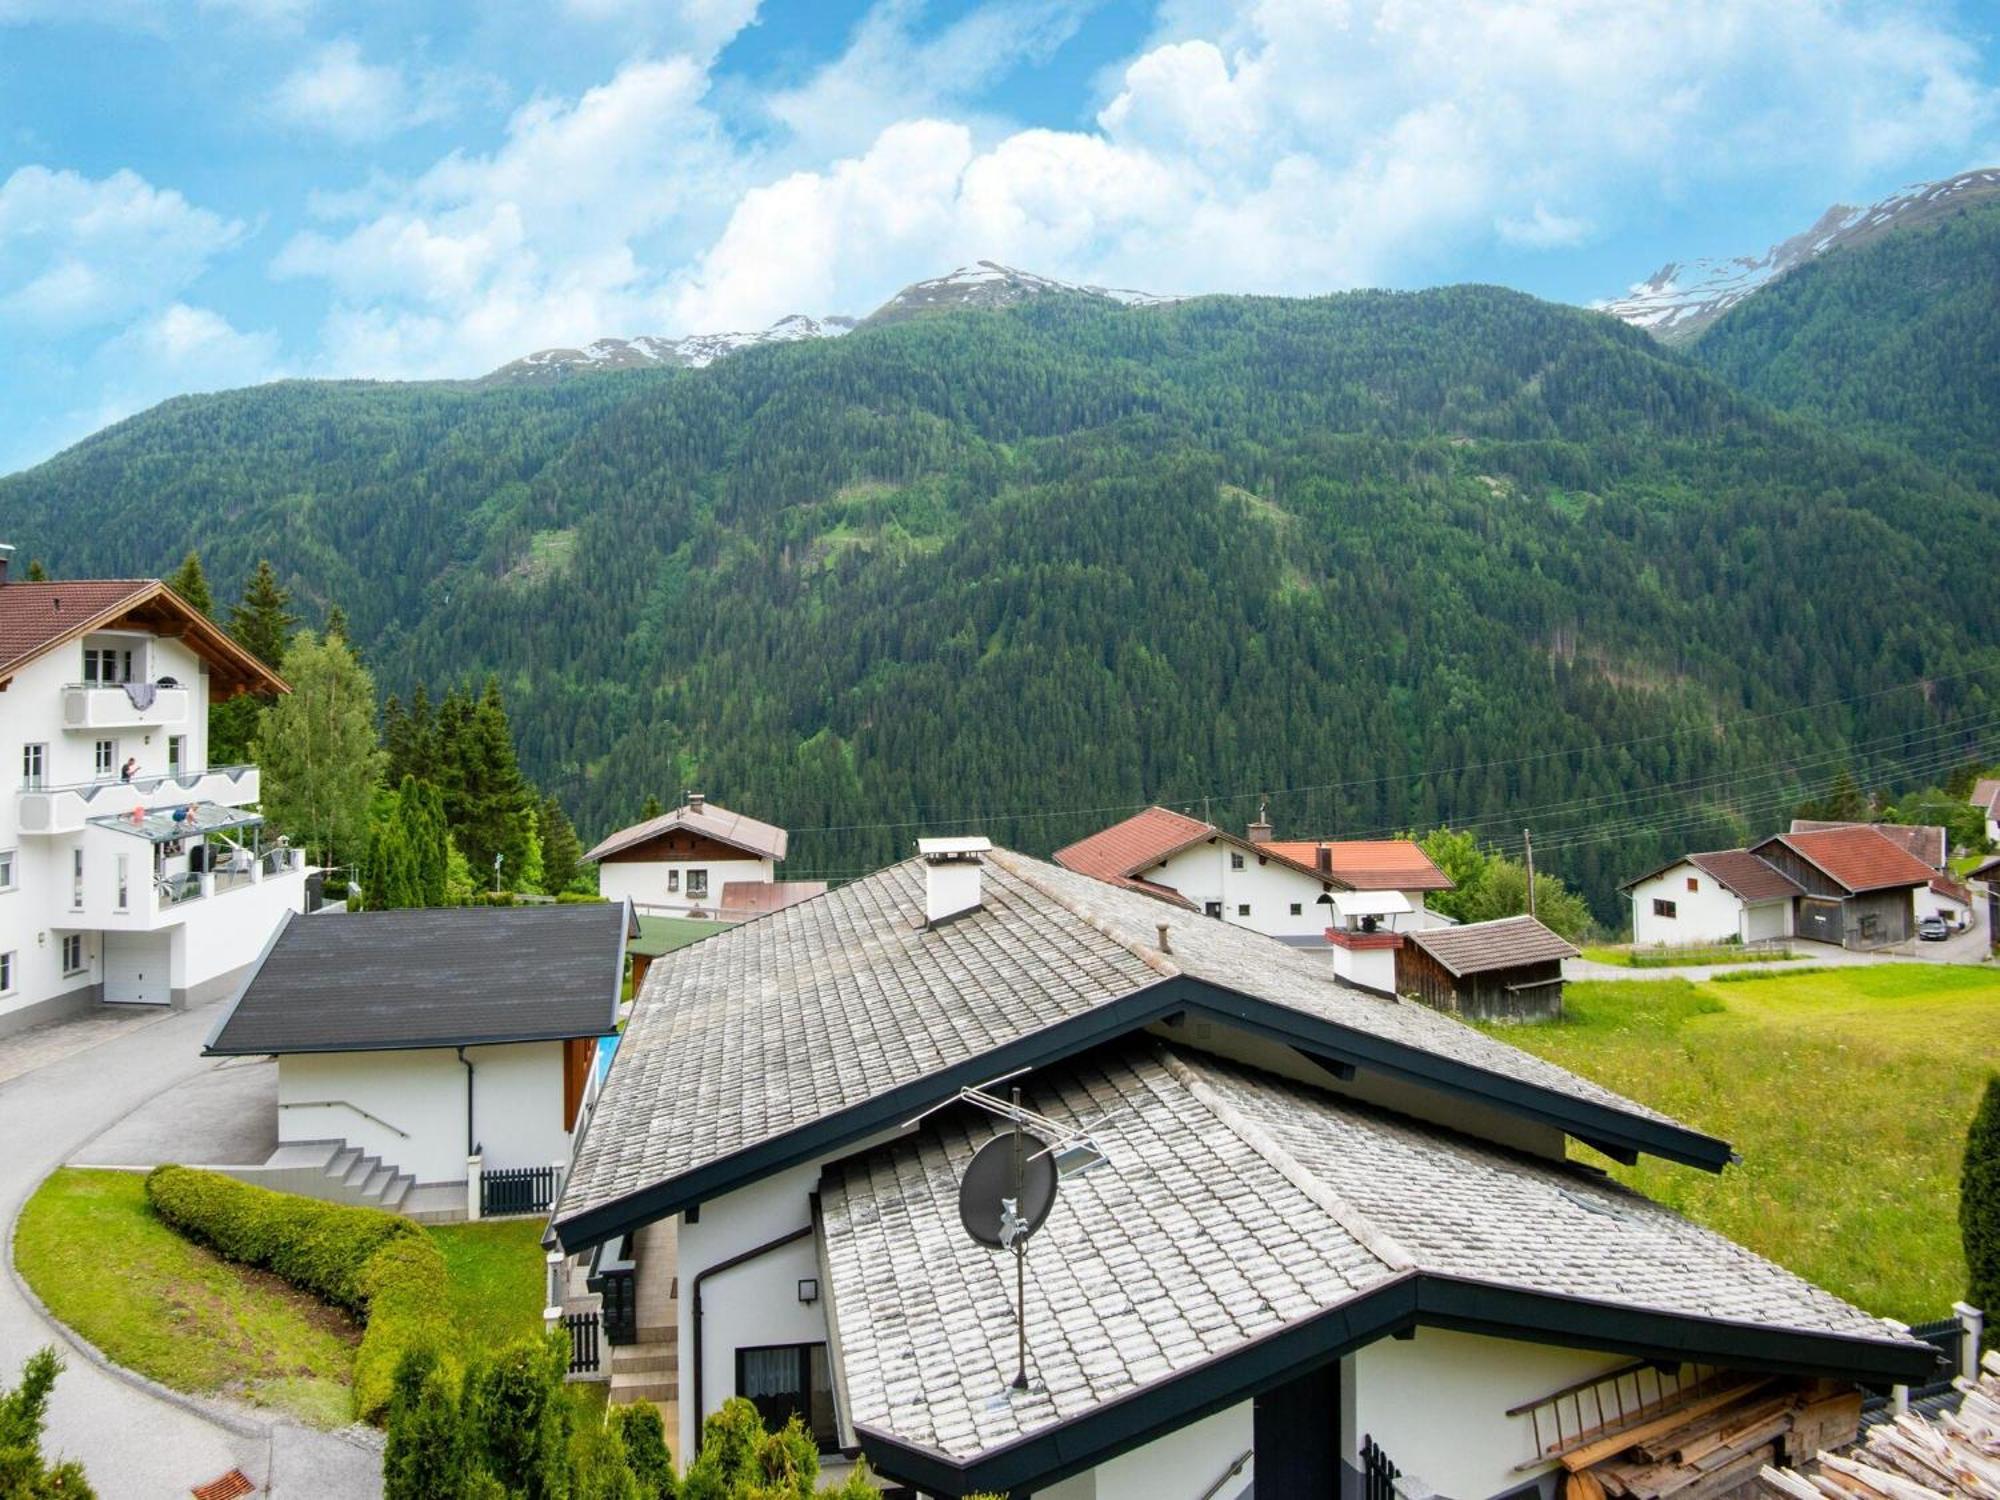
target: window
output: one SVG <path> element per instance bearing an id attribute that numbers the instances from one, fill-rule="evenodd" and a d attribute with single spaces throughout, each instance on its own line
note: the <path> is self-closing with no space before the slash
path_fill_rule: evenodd
<path id="1" fill-rule="evenodd" d="M 83 939 L 81 934 L 70 934 L 61 939 L 62 968 L 65 976 L 79 974 L 84 969 Z"/>
<path id="2" fill-rule="evenodd" d="M 14 890 L 16 883 L 16 867 L 17 851 L 10 849 L 0 851 L 0 891 Z"/>
<path id="3" fill-rule="evenodd" d="M 1699 883 L 1697 877 L 1688 877 L 1686 881 L 1686 889 L 1689 893 L 1699 892 Z"/>
<path id="4" fill-rule="evenodd" d="M 185 768 L 185 736 L 175 735 L 167 737 L 167 775 L 177 779 L 182 775 Z"/>
<path id="5" fill-rule="evenodd" d="M 708 871 L 704 869 L 690 869 L 687 873 L 686 893 L 692 898 L 706 898 L 708 894 Z"/>
<path id="6" fill-rule="evenodd" d="M 1677 904 L 1673 900 L 1655 899 L 1653 903 L 1653 914 L 1657 917 L 1665 919 L 1673 919 L 1677 917 Z"/>
<path id="7" fill-rule="evenodd" d="M 1294 902 L 1289 904 L 1289 914 L 1294 917 L 1302 915 L 1302 904 L 1298 902 Z"/>
<path id="8" fill-rule="evenodd" d="M 812 1344 L 742 1348 L 736 1350 L 736 1392 L 754 1405 L 768 1430 L 778 1431 L 796 1414 L 823 1451 L 832 1451 L 838 1444 L 826 1345 Z"/>
<path id="9" fill-rule="evenodd" d="M 133 653 L 130 649 L 109 647 L 87 647 L 84 651 L 84 682 L 94 684 L 117 685 L 133 681 Z"/>
<path id="10" fill-rule="evenodd" d="M 84 854 L 81 848 L 72 850 L 72 907 L 81 910 L 84 904 Z"/>
<path id="11" fill-rule="evenodd" d="M 1245 860 L 1244 855 L 1238 852 L 1232 852 L 1230 856 L 1230 869 L 1239 871 L 1245 869 Z"/>
<path id="12" fill-rule="evenodd" d="M 1204 906 L 1205 915 L 1215 918 L 1221 918 L 1224 912 L 1221 901 L 1207 901 Z"/>
<path id="13" fill-rule="evenodd" d="M 115 883 L 116 909 L 122 912 L 129 909 L 129 856 L 122 853 L 115 856 Z"/>
<path id="14" fill-rule="evenodd" d="M 94 744 L 94 768 L 96 777 L 101 780 L 109 779 L 117 772 L 117 741 L 110 739 L 99 739 Z"/>
<path id="15" fill-rule="evenodd" d="M 14 951 L 0 952 L 0 994 L 12 993 L 16 986 L 17 974 L 17 956 Z"/>
<path id="16" fill-rule="evenodd" d="M 1251 906 L 1245 902 L 1237 905 L 1237 916 L 1243 918 L 1248 918 L 1251 913 Z"/>
<path id="17" fill-rule="evenodd" d="M 669 869 L 667 876 L 667 889 L 670 894 L 678 893 L 680 888 L 680 871 L 676 869 Z"/>
<path id="18" fill-rule="evenodd" d="M 46 744 L 28 744 L 23 746 L 22 769 L 22 787 L 28 790 L 39 790 L 45 786 L 47 748 Z"/>

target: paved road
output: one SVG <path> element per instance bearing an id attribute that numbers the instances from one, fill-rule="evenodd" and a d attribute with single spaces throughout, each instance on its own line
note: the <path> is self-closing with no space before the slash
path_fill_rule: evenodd
<path id="1" fill-rule="evenodd" d="M 265 1436 L 242 1436 L 214 1420 L 145 1392 L 88 1360 L 64 1343 L 10 1277 L 0 1277 L 0 1378 L 11 1384 L 22 1361 L 37 1348 L 54 1342 L 69 1366 L 55 1387 L 47 1449 L 82 1459 L 99 1494 L 124 1500 L 184 1500 L 191 1489 L 237 1466 L 278 1500 L 332 1500 L 380 1493 L 376 1461 L 340 1438 L 281 1424 Z M 145 1024 L 128 1024 L 68 1039 L 53 1030 L 0 1043 L 0 1075 L 13 1051 L 32 1047 L 38 1065 L 0 1084 L 0 1190 L 0 1214 L 10 1235 L 19 1211 L 42 1177 L 152 1096 L 215 1067 L 198 1055 L 213 1013 L 199 1008 Z M 69 1050 L 70 1041 L 94 1041 L 81 1050 Z"/>
<path id="2" fill-rule="evenodd" d="M 1793 946 L 1798 958 L 1784 962 L 1728 963 L 1704 966 L 1672 966 L 1632 967 L 1599 963 L 1577 957 L 1563 961 L 1566 980 L 1647 980 L 1674 977 L 1700 982 L 1719 974 L 1744 970 L 1779 973 L 1794 969 L 1916 963 L 1978 965 L 1987 959 L 1989 943 L 1982 919 L 1972 930 L 1936 944 L 1912 940 L 1905 951 L 1874 953 L 1855 952 L 1820 944 L 1803 943 Z"/>

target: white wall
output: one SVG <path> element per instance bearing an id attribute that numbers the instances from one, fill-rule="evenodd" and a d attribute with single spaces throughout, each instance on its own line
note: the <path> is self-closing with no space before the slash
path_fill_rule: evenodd
<path id="1" fill-rule="evenodd" d="M 1914 891 L 1914 907 L 1916 917 L 1920 919 L 1929 915 L 1939 915 L 1956 928 L 1969 923 L 1972 913 L 1971 905 L 1941 894 L 1926 885 Z"/>
<path id="2" fill-rule="evenodd" d="M 1525 1485 L 1532 1472 L 1514 1467 L 1536 1456 L 1529 1416 L 1507 1417 L 1508 1409 L 1632 1362 L 1626 1357 L 1422 1328 L 1411 1340 L 1384 1339 L 1361 1350 L 1343 1364 L 1343 1393 L 1352 1393 L 1352 1413 L 1343 1430 L 1344 1461 L 1358 1467 L 1357 1451 L 1364 1437 L 1371 1435 L 1402 1472 L 1440 1494 L 1476 1500 Z"/>
<path id="3" fill-rule="evenodd" d="M 1241 1454 L 1253 1447 L 1253 1403 L 1244 1402 L 1177 1430 L 1092 1470 L 1095 1500 L 1197 1500 Z M 1254 1478 L 1254 1460 L 1217 1491 L 1218 1500 L 1233 1500 Z"/>
<path id="4" fill-rule="evenodd" d="M 301 867 L 172 908 L 180 918 L 173 944 L 172 983 L 177 997 L 195 1003 L 218 997 L 241 979 L 243 970 L 258 959 L 287 914 L 304 912 L 306 869 Z M 132 841 L 142 856 L 151 854 L 136 840 Z"/>
<path id="5" fill-rule="evenodd" d="M 1172 888 L 1203 910 L 1210 901 L 1221 901 L 1223 920 L 1272 936 L 1320 936 L 1333 920 L 1331 907 L 1317 903 L 1325 883 L 1278 860 L 1256 855 L 1220 842 L 1202 842 L 1169 858 L 1165 863 L 1139 872 L 1140 877 Z M 1231 867 L 1231 854 L 1242 856 L 1244 869 Z M 1240 915 L 1239 906 L 1249 906 L 1249 916 Z M 1296 916 L 1289 909 L 1294 903 L 1301 908 Z"/>
<path id="6" fill-rule="evenodd" d="M 1680 946 L 1745 938 L 1744 903 L 1706 872 L 1684 861 L 1636 885 L 1632 891 L 1634 944 Z M 1671 919 L 1654 915 L 1653 900 L 1662 899 L 1676 903 L 1676 916 Z M 1688 880 L 1696 882 L 1697 890 L 1688 890 Z"/>
<path id="7" fill-rule="evenodd" d="M 723 886 L 730 882 L 772 883 L 774 876 L 774 861 L 747 857 L 733 860 L 607 861 L 599 865 L 599 891 L 609 901 L 627 897 L 637 905 L 711 909 L 720 903 Z M 708 871 L 708 894 L 702 898 L 690 898 L 687 893 L 687 872 L 694 868 Z M 668 892 L 668 871 L 680 872 L 679 890 Z"/>
<path id="8" fill-rule="evenodd" d="M 452 1048 L 408 1051 L 293 1054 L 279 1058 L 279 1140 L 286 1141 L 342 1139 L 425 1183 L 464 1181 L 466 1173 L 465 1071 Z M 563 1128 L 562 1042 L 537 1042 L 465 1049 L 474 1067 L 474 1139 L 484 1147 L 484 1165 L 494 1170 L 551 1165 L 568 1158 L 568 1136 Z M 407 1133 L 407 1139 L 345 1107 L 285 1108 L 300 1103 L 345 1100 Z"/>

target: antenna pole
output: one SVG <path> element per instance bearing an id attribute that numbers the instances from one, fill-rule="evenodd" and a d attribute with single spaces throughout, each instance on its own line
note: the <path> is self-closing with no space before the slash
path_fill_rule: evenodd
<path id="1" fill-rule="evenodd" d="M 1527 911 L 1530 918 L 1536 917 L 1535 872 L 1531 830 L 1524 828 L 1523 832 L 1527 891 Z"/>
<path id="2" fill-rule="evenodd" d="M 1028 1389 L 1025 1343 L 1025 1235 L 1018 1235 L 1013 1246 L 1017 1276 L 1017 1373 L 1012 1384 L 1013 1390 L 1024 1391 Z M 1021 1104 L 1021 1090 L 1017 1084 L 1011 1091 L 1014 1119 L 1012 1154 L 1014 1193 L 1018 1213 L 1025 1207 L 1025 1169 Z"/>

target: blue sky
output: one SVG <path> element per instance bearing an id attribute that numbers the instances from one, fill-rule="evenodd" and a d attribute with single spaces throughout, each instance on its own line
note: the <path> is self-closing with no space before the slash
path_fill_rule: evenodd
<path id="1" fill-rule="evenodd" d="M 1826 208 L 2000 159 L 2000 60 L 1991 5 L 1850 0 L 665 0 L 0 0 L 0 471 L 20 467 L 165 396 L 289 376 L 411 378 L 474 376 L 531 349 L 596 337 L 758 328 L 789 312 L 863 314 L 904 283 L 985 256 L 1057 276 L 1157 291 L 1291 293 L 1480 279 L 1580 303 L 1615 292 L 1671 258 L 1761 251 Z"/>

